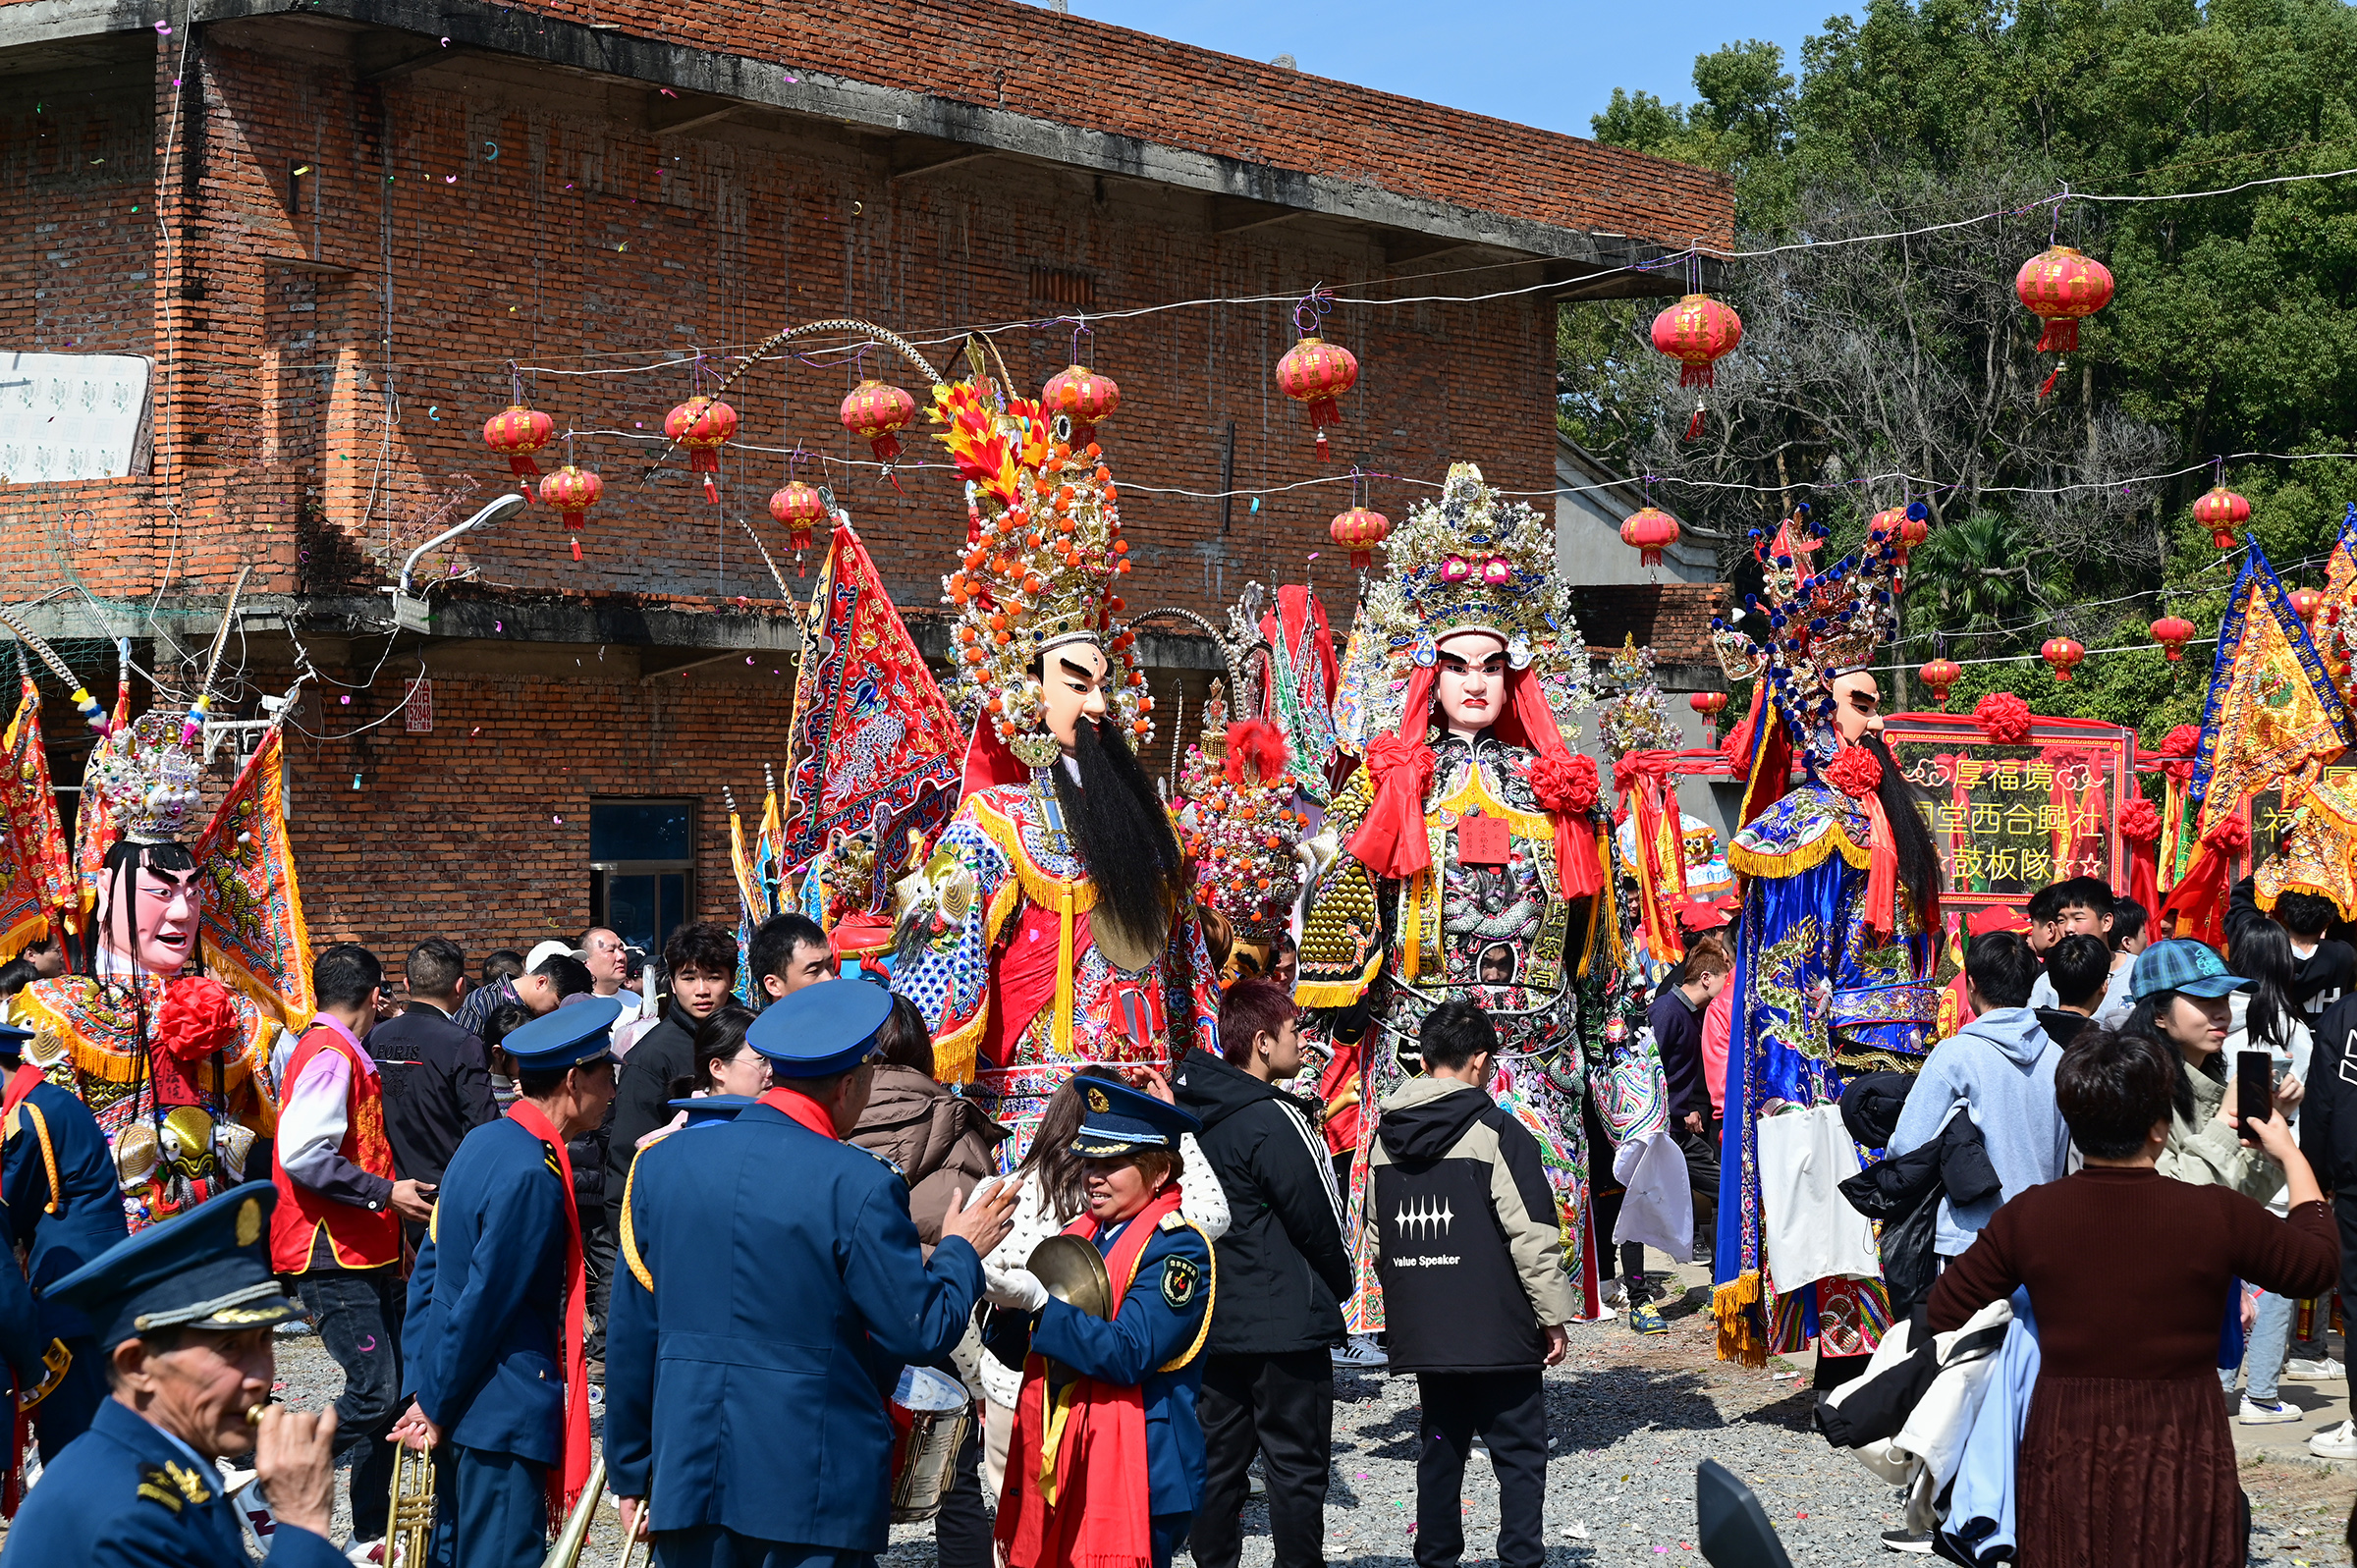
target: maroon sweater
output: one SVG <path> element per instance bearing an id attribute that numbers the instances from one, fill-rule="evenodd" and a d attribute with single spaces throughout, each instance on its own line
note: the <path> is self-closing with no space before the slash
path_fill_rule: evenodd
<path id="1" fill-rule="evenodd" d="M 2257 1202 L 2225 1187 L 2181 1183 L 2150 1168 L 2093 1167 L 2031 1189 L 2000 1207 L 1973 1246 L 1937 1280 L 1928 1308 L 1934 1332 L 1955 1330 L 1979 1309 L 2026 1284 L 2038 1322 L 2043 1376 L 2057 1378 L 2169 1379 L 2214 1377 L 2229 1279 L 2239 1278 L 2284 1296 L 2305 1298 L 2330 1289 L 2338 1276 L 2338 1237 L 2327 1203 L 2302 1204 L 2280 1221 Z"/>

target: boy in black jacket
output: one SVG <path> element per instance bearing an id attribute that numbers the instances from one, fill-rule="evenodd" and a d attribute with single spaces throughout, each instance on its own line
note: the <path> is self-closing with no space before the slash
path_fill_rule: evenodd
<path id="1" fill-rule="evenodd" d="M 2316 1023 L 2305 1096 L 2299 1109 L 2299 1138 L 2303 1154 L 2332 1204 L 2341 1243 L 2340 1291 L 2344 1304 L 2357 1302 L 2357 995 L 2332 1003 Z M 2310 1451 L 2321 1458 L 2357 1459 L 2357 1423 L 2346 1421 L 2311 1435 Z M 2351 1394 L 2357 1400 L 2357 1373 L 2350 1373 Z"/>
<path id="2" fill-rule="evenodd" d="M 1189 1543 L 1197 1568 L 1234 1568 L 1241 1553 L 1239 1514 L 1248 1487 L 1247 1468 L 1256 1449 L 1264 1455 L 1276 1568 L 1323 1568 L 1323 1512 L 1330 1466 L 1333 1379 L 1330 1349 L 1344 1337 L 1340 1304 L 1351 1289 L 1351 1267 L 1326 1148 L 1306 1109 L 1272 1085 L 1298 1072 L 1303 1062 L 1292 1002 L 1286 989 L 1268 980 L 1243 979 L 1227 991 L 1220 1015 L 1220 1057 L 1193 1048 L 1178 1061 L 1172 1085 L 1177 1104 L 1202 1120 L 1198 1141 L 1228 1199 L 1232 1226 L 1214 1246 L 1221 1288 L 1210 1330 L 1198 1409 L 1206 1445 L 1206 1478 Z"/>
<path id="3" fill-rule="evenodd" d="M 1536 1140 L 1486 1093 L 1499 1044 L 1494 1024 L 1476 1004 L 1452 1000 L 1432 1009 L 1418 1035 L 1425 1072 L 1385 1096 L 1370 1160 L 1371 1199 L 1364 1243 L 1376 1250 L 1394 1371 L 1418 1373 L 1421 1401 L 1415 1562 L 1422 1568 L 1455 1568 L 1463 1552 L 1460 1495 L 1463 1467 L 1476 1432 L 1487 1444 L 1500 1490 L 1500 1568 L 1540 1568 L 1547 1556 L 1542 1522 L 1547 1455 L 1543 1369 L 1562 1361 L 1577 1304 L 1563 1262 L 1557 1209 Z"/>

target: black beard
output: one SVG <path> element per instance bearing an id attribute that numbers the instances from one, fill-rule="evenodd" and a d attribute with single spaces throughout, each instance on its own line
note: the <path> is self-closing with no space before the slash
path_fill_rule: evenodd
<path id="1" fill-rule="evenodd" d="M 1142 767 L 1120 731 L 1082 719 L 1075 724 L 1073 754 L 1080 776 L 1076 782 L 1060 760 L 1051 770 L 1066 828 L 1097 890 L 1096 918 L 1107 918 L 1141 942 L 1165 930 L 1180 898 L 1177 884 L 1182 857 L 1170 819 Z"/>
<path id="2" fill-rule="evenodd" d="M 1900 881 L 1907 891 L 1919 915 L 1928 920 L 1940 891 L 1940 864 L 1937 851 L 1919 809 L 1920 793 L 1901 774 L 1883 737 L 1868 733 L 1857 742 L 1883 766 L 1876 792 L 1891 827 Z"/>

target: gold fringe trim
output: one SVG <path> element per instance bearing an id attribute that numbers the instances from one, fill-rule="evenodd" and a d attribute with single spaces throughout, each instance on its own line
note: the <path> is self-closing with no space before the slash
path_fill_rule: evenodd
<path id="1" fill-rule="evenodd" d="M 1717 1322 L 1717 1356 L 1722 1361 L 1738 1361 L 1749 1367 L 1763 1367 L 1768 1359 L 1765 1337 L 1756 1327 L 1753 1313 L 1760 1305 L 1762 1297 L 1761 1274 L 1756 1271 L 1746 1271 L 1735 1279 L 1714 1289 L 1713 1312 Z"/>
<path id="2" fill-rule="evenodd" d="M 1075 914 L 1088 912 L 1098 899 L 1094 883 L 1086 879 L 1067 880 L 1053 876 L 1037 866 L 1023 849 L 1019 828 L 1010 819 L 977 798 L 973 815 L 976 827 L 1006 854 L 1025 896 L 1047 909 L 1056 909 L 1060 896 L 1070 895 Z"/>
<path id="3" fill-rule="evenodd" d="M 1301 980 L 1296 983 L 1293 1000 L 1296 1005 L 1302 1007 L 1345 1007 L 1357 1001 L 1364 994 L 1383 960 L 1383 951 L 1379 946 L 1368 959 L 1360 973 L 1353 978 L 1328 981 Z"/>
<path id="4" fill-rule="evenodd" d="M 1728 860 L 1731 870 L 1746 877 L 1766 876 L 1775 877 L 1790 876 L 1817 866 L 1836 851 L 1855 869 L 1868 870 L 1871 864 L 1870 851 L 1855 844 L 1839 827 L 1831 826 L 1814 840 L 1783 853 L 1761 852 L 1733 842 L 1728 849 Z"/>

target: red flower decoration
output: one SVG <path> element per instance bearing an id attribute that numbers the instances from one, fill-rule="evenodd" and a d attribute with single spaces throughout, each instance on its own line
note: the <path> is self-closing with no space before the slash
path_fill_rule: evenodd
<path id="1" fill-rule="evenodd" d="M 1977 702 L 1972 714 L 1973 720 L 1990 741 L 2001 744 L 2020 744 L 2029 738 L 2032 713 L 2026 701 L 2009 691 L 1987 694 Z"/>
<path id="2" fill-rule="evenodd" d="M 2164 738 L 2158 749 L 2162 755 L 2171 757 L 2193 757 L 2198 750 L 2200 731 L 2197 726 L 2188 724 L 2174 727 Z"/>
<path id="3" fill-rule="evenodd" d="M 2162 824 L 2158 808 L 2147 798 L 2137 794 L 2127 801 L 2118 814 L 2118 829 L 2123 838 L 2134 842 L 2145 843 L 2157 841 L 2161 834 Z"/>
<path id="4" fill-rule="evenodd" d="M 1408 740 L 1394 732 L 1387 732 L 1376 737 L 1368 747 L 1367 762 L 1379 788 L 1402 769 L 1408 769 L 1412 777 L 1410 787 L 1416 799 L 1420 801 L 1433 777 L 1436 760 L 1430 748 L 1421 742 Z"/>
<path id="5" fill-rule="evenodd" d="M 1600 793 L 1600 776 L 1594 760 L 1583 754 L 1540 754 L 1531 763 L 1527 775 L 1542 805 L 1552 812 L 1582 816 L 1595 805 Z"/>
<path id="6" fill-rule="evenodd" d="M 235 1049 L 240 1029 L 225 987 L 207 976 L 183 976 L 169 980 L 158 1014 L 153 1044 L 174 1059 L 185 1064 L 195 1063 L 214 1052 Z"/>
<path id="7" fill-rule="evenodd" d="M 2236 856 L 2249 847 L 2251 840 L 2250 828 L 2238 817 L 2227 817 L 2204 837 L 2203 842 L 2222 855 L 2230 857 Z"/>
<path id="8" fill-rule="evenodd" d="M 1825 780 L 1845 794 L 1862 800 L 1875 792 L 1883 777 L 1882 765 L 1874 755 L 1862 747 L 1852 746 L 1843 749 L 1824 771 Z"/>

